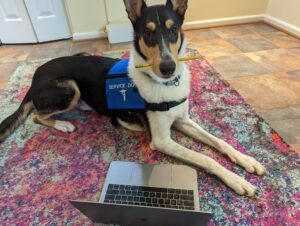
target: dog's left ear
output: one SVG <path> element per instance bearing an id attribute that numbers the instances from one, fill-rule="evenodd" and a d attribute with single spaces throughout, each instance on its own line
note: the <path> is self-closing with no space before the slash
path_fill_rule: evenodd
<path id="1" fill-rule="evenodd" d="M 143 0 L 123 0 L 126 8 L 127 14 L 128 12 L 128 17 L 131 21 L 134 24 L 141 15 L 142 13 L 143 8 L 145 8 L 147 7 L 145 1 Z"/>
<path id="2" fill-rule="evenodd" d="M 167 0 L 167 1 L 166 5 L 170 7 L 180 15 L 180 16 L 184 17 L 186 11 L 188 6 L 187 5 L 188 0 Z"/>

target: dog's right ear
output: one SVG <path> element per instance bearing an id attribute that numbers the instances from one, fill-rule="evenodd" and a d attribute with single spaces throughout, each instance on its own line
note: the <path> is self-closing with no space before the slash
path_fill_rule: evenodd
<path id="1" fill-rule="evenodd" d="M 147 7 L 145 1 L 143 0 L 124 0 L 124 5 L 125 3 L 126 10 L 128 14 L 128 18 L 130 19 L 132 23 L 135 23 L 137 20 L 141 15 L 143 8 Z"/>

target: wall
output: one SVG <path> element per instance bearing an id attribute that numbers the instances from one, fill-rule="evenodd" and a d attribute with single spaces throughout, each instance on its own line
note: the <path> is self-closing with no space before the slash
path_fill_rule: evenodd
<path id="1" fill-rule="evenodd" d="M 189 0 L 188 6 L 188 10 L 186 16 L 186 22 L 193 22 L 203 20 L 216 19 L 221 18 L 242 16 L 255 15 L 260 14 L 264 14 L 267 8 L 268 0 Z M 108 22 L 117 22 L 126 21 L 127 16 L 123 4 L 123 0 L 106 0 L 108 11 Z M 166 2 L 166 0 L 147 0 L 147 4 L 157 4 Z"/>
<path id="2" fill-rule="evenodd" d="M 267 14 L 278 19 L 297 27 L 300 28 L 300 1 L 298 0 L 270 0 L 269 3 L 267 10 Z"/>
<path id="3" fill-rule="evenodd" d="M 105 34 L 104 31 L 107 21 L 105 6 L 104 0 L 85 0 L 87 1 L 79 0 L 64 0 L 70 23 L 74 39 L 89 38 L 94 38 L 103 36 Z"/>

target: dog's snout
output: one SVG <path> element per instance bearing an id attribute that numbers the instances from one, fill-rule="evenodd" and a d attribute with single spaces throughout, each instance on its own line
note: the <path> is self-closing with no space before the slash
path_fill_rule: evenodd
<path id="1" fill-rule="evenodd" d="M 176 65 L 174 61 L 170 59 L 166 60 L 165 60 L 161 62 L 159 68 L 160 66 L 160 70 L 163 75 L 167 77 L 171 77 L 175 71 L 176 67 Z"/>

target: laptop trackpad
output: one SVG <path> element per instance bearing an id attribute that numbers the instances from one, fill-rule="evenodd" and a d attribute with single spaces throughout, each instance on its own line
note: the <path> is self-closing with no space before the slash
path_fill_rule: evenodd
<path id="1" fill-rule="evenodd" d="M 132 167 L 132 171 L 131 178 L 130 180 L 132 185 L 142 186 L 161 187 L 169 188 L 172 187 L 172 169 L 171 165 L 143 165 L 137 164 Z"/>

